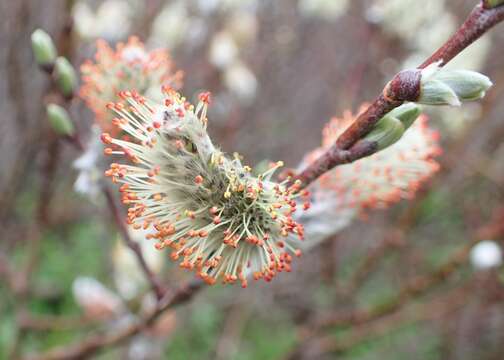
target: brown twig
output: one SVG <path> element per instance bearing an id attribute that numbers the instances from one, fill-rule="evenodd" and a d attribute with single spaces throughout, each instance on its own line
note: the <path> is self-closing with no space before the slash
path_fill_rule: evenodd
<path id="1" fill-rule="evenodd" d="M 372 273 L 373 271 L 388 252 L 399 248 L 405 246 L 405 239 L 402 231 L 398 230 L 387 237 L 381 242 L 370 250 L 351 276 L 349 282 L 344 288 L 343 294 L 347 295 L 351 295 L 355 293 Z"/>
<path id="2" fill-rule="evenodd" d="M 129 339 L 154 324 L 161 314 L 168 309 L 187 302 L 203 287 L 203 281 L 198 280 L 194 280 L 182 286 L 172 293 L 166 293 L 164 297 L 158 302 L 155 309 L 137 322 L 118 329 L 113 329 L 105 333 L 92 335 L 73 345 L 57 348 L 40 355 L 33 355 L 25 357 L 26 360 L 48 360 L 83 359 L 97 353 L 107 347 L 113 347 Z"/>
<path id="3" fill-rule="evenodd" d="M 163 298 L 165 291 L 163 286 L 156 275 L 151 270 L 146 262 L 141 249 L 138 243 L 132 240 L 125 223 L 124 223 L 112 193 L 106 185 L 102 185 L 102 190 L 106 198 L 107 204 L 116 225 L 127 247 L 131 249 L 134 253 L 141 268 L 150 284 L 150 285 L 158 300 Z"/>
<path id="4" fill-rule="evenodd" d="M 356 325 L 366 323 L 394 312 L 399 309 L 411 299 L 422 295 L 445 280 L 463 265 L 466 263 L 470 249 L 482 239 L 476 238 L 465 244 L 456 252 L 442 265 L 434 271 L 425 275 L 416 277 L 407 282 L 392 298 L 369 309 L 361 309 L 330 314 L 326 314 L 320 317 L 316 322 L 316 328 L 321 328 L 337 326 L 343 326 L 351 324 Z"/>
<path id="5" fill-rule="evenodd" d="M 370 155 L 376 152 L 376 143 L 373 149 L 373 143 L 363 142 L 361 139 L 370 132 L 379 120 L 386 114 L 406 101 L 416 101 L 420 94 L 421 70 L 427 66 L 439 61 L 441 66 L 446 64 L 468 46 L 479 38 L 495 25 L 504 20 L 504 5 L 493 8 L 488 8 L 481 1 L 473 10 L 463 24 L 449 40 L 429 58 L 416 69 L 402 71 L 395 75 L 391 81 L 387 84 L 376 100 L 363 112 L 356 119 L 327 151 L 295 177 L 302 181 L 302 186 L 306 187 L 324 173 L 336 166 L 348 163 Z"/>
<path id="6" fill-rule="evenodd" d="M 13 275 L 12 266 L 7 256 L 7 255 L 0 251 L 0 279 L 1 279 L 10 287 L 14 286 L 13 285 Z"/>
<path id="7" fill-rule="evenodd" d="M 39 315 L 35 316 L 28 312 L 22 310 L 17 317 L 17 323 L 20 329 L 26 329 L 38 331 L 60 331 L 80 329 L 84 327 L 96 324 L 99 320 L 91 318 L 85 315 L 71 317 L 67 317 L 46 315 Z"/>
<path id="8" fill-rule="evenodd" d="M 495 211 L 493 216 L 489 223 L 476 231 L 472 240 L 466 243 L 457 251 L 443 264 L 435 270 L 425 275 L 416 277 L 407 282 L 396 294 L 388 300 L 369 309 L 358 309 L 351 311 L 346 311 L 333 313 L 323 314 L 318 317 L 311 326 L 301 329 L 300 333 L 303 340 L 293 352 L 292 359 L 304 349 L 312 341 L 316 339 L 321 330 L 332 328 L 352 325 L 357 326 L 373 322 L 401 310 L 405 305 L 409 304 L 411 299 L 420 297 L 444 281 L 466 263 L 471 249 L 476 244 L 484 239 L 492 238 L 501 238 L 504 234 L 504 209 L 500 208 Z"/>
<path id="9" fill-rule="evenodd" d="M 244 306 L 245 304 L 245 296 L 243 292 L 236 299 L 236 301 L 227 312 L 227 316 L 223 325 L 221 334 L 218 341 L 216 343 L 214 359 L 217 360 L 223 360 L 235 358 L 239 350 L 240 340 L 241 336 L 250 316 L 251 307 Z"/>
<path id="10" fill-rule="evenodd" d="M 296 348 L 284 358 L 290 360 L 302 358 L 314 358 L 329 353 L 334 353 L 341 354 L 362 343 L 368 341 L 381 337 L 405 325 L 424 321 L 428 321 L 443 318 L 460 310 L 466 303 L 467 295 L 474 289 L 474 281 L 467 285 L 457 288 L 426 303 L 413 305 L 403 311 L 392 314 L 368 326 L 355 328 L 350 333 L 338 339 L 331 335 L 325 335 L 318 338 L 314 339 L 300 348 Z"/>

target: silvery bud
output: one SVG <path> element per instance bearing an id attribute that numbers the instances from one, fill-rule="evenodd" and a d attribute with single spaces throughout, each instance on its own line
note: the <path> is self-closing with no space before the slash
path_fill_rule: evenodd
<path id="1" fill-rule="evenodd" d="M 377 151 L 382 150 L 394 144 L 402 137 L 404 133 L 413 123 L 417 119 L 421 113 L 421 108 L 414 103 L 406 103 L 396 108 L 387 114 L 381 119 L 378 122 L 370 133 L 364 137 L 365 141 L 377 143 Z"/>
<path id="2" fill-rule="evenodd" d="M 451 87 L 458 97 L 461 102 L 468 101 L 478 100 L 484 97 L 487 91 L 493 84 L 488 77 L 477 72 L 465 70 L 454 70 L 452 71 L 440 71 L 436 77 L 438 80 Z"/>
<path id="3" fill-rule="evenodd" d="M 62 107 L 58 105 L 54 104 L 49 104 L 46 109 L 49 122 L 54 131 L 58 134 L 64 136 L 72 136 L 75 132 L 74 126 L 67 111 Z"/>
<path id="4" fill-rule="evenodd" d="M 31 36 L 32 48 L 36 62 L 43 69 L 47 71 L 51 71 L 54 65 L 54 62 L 57 56 L 57 52 L 54 44 L 49 34 L 39 28 L 33 32 Z"/>
<path id="5" fill-rule="evenodd" d="M 477 72 L 465 70 L 447 70 L 439 68 L 438 64 L 434 64 L 422 70 L 421 87 L 420 96 L 417 103 L 432 105 L 445 105 L 460 106 L 462 102 L 477 100 L 483 98 L 489 88 L 493 85 L 489 78 Z"/>
<path id="6" fill-rule="evenodd" d="M 401 121 L 403 125 L 405 130 L 409 128 L 413 123 L 421 114 L 421 110 L 420 106 L 419 106 L 414 103 L 406 103 L 396 108 L 387 114 L 386 116 L 395 118 Z"/>
<path id="7" fill-rule="evenodd" d="M 74 68 L 66 58 L 62 57 L 57 57 L 55 65 L 55 76 L 58 87 L 62 94 L 66 97 L 71 97 L 73 94 L 77 86 L 77 76 Z"/>
<path id="8" fill-rule="evenodd" d="M 371 132 L 364 137 L 364 140 L 370 142 L 375 142 L 377 145 L 377 151 L 382 150 L 392 145 L 396 142 L 401 138 L 405 131 L 405 127 L 403 123 L 398 119 L 391 116 L 387 115 L 379 120 L 379 121 Z"/>

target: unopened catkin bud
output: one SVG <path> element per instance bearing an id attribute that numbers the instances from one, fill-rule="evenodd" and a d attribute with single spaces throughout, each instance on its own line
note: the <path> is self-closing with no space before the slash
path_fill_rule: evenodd
<path id="1" fill-rule="evenodd" d="M 48 120 L 51 126 L 56 133 L 63 136 L 72 136 L 75 132 L 74 126 L 67 111 L 62 107 L 58 105 L 54 104 L 48 104 L 46 109 L 47 113 Z"/>
<path id="2" fill-rule="evenodd" d="M 488 89 L 493 85 L 489 78 L 477 72 L 465 70 L 448 70 L 439 68 L 438 64 L 433 64 L 422 71 L 421 88 L 420 96 L 417 103 L 432 105 L 443 105 L 460 106 L 462 102 L 478 100 L 484 97 Z"/>
<path id="3" fill-rule="evenodd" d="M 377 146 L 377 151 L 382 150 L 390 146 L 399 140 L 405 132 L 405 128 L 402 122 L 397 118 L 386 115 L 379 121 L 371 132 L 364 137 L 364 140 L 370 142 L 376 142 Z"/>
<path id="4" fill-rule="evenodd" d="M 66 58 L 62 57 L 57 57 L 55 65 L 55 78 L 60 91 L 66 97 L 71 97 L 73 94 L 77 86 L 77 76 L 74 68 Z"/>
<path id="5" fill-rule="evenodd" d="M 38 29 L 32 33 L 31 38 L 32 48 L 36 62 L 43 69 L 47 71 L 52 71 L 53 66 L 57 56 L 57 52 L 53 42 L 49 34 L 42 30 Z"/>
<path id="6" fill-rule="evenodd" d="M 478 100 L 484 97 L 487 91 L 493 84 L 488 77 L 477 72 L 465 70 L 445 70 L 438 73 L 436 77 L 437 79 L 450 87 L 456 94 L 459 100 L 463 102 L 466 101 L 471 101 Z"/>
<path id="7" fill-rule="evenodd" d="M 419 106 L 414 103 L 406 103 L 396 108 L 387 114 L 386 116 L 392 117 L 397 119 L 401 121 L 405 129 L 408 129 L 413 123 L 421 114 L 421 110 L 420 106 Z"/>

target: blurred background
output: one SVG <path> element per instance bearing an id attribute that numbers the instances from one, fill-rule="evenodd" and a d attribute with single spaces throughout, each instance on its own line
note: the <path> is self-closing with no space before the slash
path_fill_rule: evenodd
<path id="1" fill-rule="evenodd" d="M 157 0 L 0 0 L 0 320 L 0 359 L 15 358 L 79 341 L 97 330 L 112 329 L 141 315 L 152 301 L 146 283 L 133 255 L 120 241 L 103 198 L 84 180 L 97 175 L 73 164 L 80 152 L 58 139 L 46 122 L 44 106 L 50 87 L 47 76 L 38 70 L 30 48 L 30 34 L 37 28 L 45 29 L 76 68 L 94 54 L 98 37 L 114 44 L 136 34 L 150 48 L 168 48 L 176 69 L 185 72 L 182 92 L 190 98 L 205 88 L 213 93 L 214 101 L 210 109 L 210 135 L 228 154 L 238 150 L 252 165 L 266 159 L 286 161 L 287 166 L 295 168 L 306 153 L 320 145 L 322 127 L 330 119 L 373 99 L 392 75 L 405 67 L 417 65 L 448 38 L 477 3 L 473 0 Z M 154 327 L 92 357 L 99 359 L 430 359 L 502 359 L 504 355 L 504 274 L 501 251 L 504 239 L 504 107 L 503 26 L 499 26 L 460 55 L 450 67 L 481 71 L 495 83 L 485 100 L 455 108 L 428 110 L 431 125 L 440 131 L 444 154 L 438 158 L 442 168 L 415 197 L 384 210 L 369 212 L 295 262 L 292 273 L 278 277 L 272 284 L 254 284 L 246 289 L 219 285 L 201 290 L 191 302 L 166 312 Z M 144 250 L 151 267 L 170 288 L 193 277 L 168 260 L 168 254 Z M 70 103 L 71 115 L 84 142 L 92 137 L 93 115 L 77 97 Z M 84 176 L 79 188 L 75 191 L 76 178 Z"/>

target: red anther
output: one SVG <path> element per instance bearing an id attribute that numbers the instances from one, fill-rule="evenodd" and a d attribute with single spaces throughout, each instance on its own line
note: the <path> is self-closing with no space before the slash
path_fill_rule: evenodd
<path id="1" fill-rule="evenodd" d="M 107 155 L 111 155 L 113 153 L 113 149 L 111 148 L 105 148 L 104 150 L 104 154 Z"/>
<path id="2" fill-rule="evenodd" d="M 167 229 L 164 230 L 164 233 L 167 235 L 173 235 L 176 231 L 176 229 L 174 225 L 170 225 Z M 182 243 L 185 241 L 184 237 L 183 239 L 182 237 L 179 242 Z"/>
<path id="3" fill-rule="evenodd" d="M 165 102 L 165 106 L 169 107 L 173 105 L 173 103 L 174 103 L 172 99 L 166 98 L 164 104 Z"/>
<path id="4" fill-rule="evenodd" d="M 112 142 L 112 138 L 109 133 L 102 133 L 100 137 L 101 141 L 105 144 L 110 144 Z"/>
<path id="5" fill-rule="evenodd" d="M 115 104 L 116 103 L 110 102 L 106 104 L 106 108 L 111 110 L 112 109 L 114 108 Z"/>
<path id="6" fill-rule="evenodd" d="M 163 85 L 162 88 L 162 92 L 166 94 L 172 93 L 174 91 L 172 87 L 168 85 Z"/>
<path id="7" fill-rule="evenodd" d="M 153 127 L 157 129 L 159 129 L 161 127 L 161 123 L 158 121 L 153 121 Z"/>
<path id="8" fill-rule="evenodd" d="M 311 206 L 309 202 L 307 202 L 303 204 L 303 210 L 308 210 L 310 207 Z"/>
<path id="9" fill-rule="evenodd" d="M 120 111 L 124 109 L 124 104 L 120 103 L 116 103 L 115 105 L 114 103 L 114 109 L 118 111 Z"/>
<path id="10" fill-rule="evenodd" d="M 205 282 L 209 285 L 215 285 L 217 281 L 215 278 L 208 276 L 205 278 Z"/>
<path id="11" fill-rule="evenodd" d="M 219 216 L 215 216 L 213 219 L 213 223 L 217 225 L 217 224 L 221 223 L 221 218 Z"/>
<path id="12" fill-rule="evenodd" d="M 309 197 L 311 195 L 309 190 L 305 190 L 307 189 L 303 190 L 302 190 L 300 194 L 301 194 L 302 197 Z"/>
<path id="13" fill-rule="evenodd" d="M 300 249 L 296 249 L 294 253 L 297 257 L 300 257 L 302 255 L 302 251 Z"/>
<path id="14" fill-rule="evenodd" d="M 133 158 L 133 153 L 130 149 L 126 148 L 123 148 L 123 150 L 126 155 L 127 156 L 131 158 L 132 156 Z"/>
<path id="15" fill-rule="evenodd" d="M 211 93 L 209 92 L 203 92 L 199 94 L 199 100 L 204 103 L 208 105 L 210 105 L 211 101 Z"/>
<path id="16" fill-rule="evenodd" d="M 158 250 L 159 250 L 163 249 L 164 245 L 163 243 L 157 243 L 153 246 Z"/>
<path id="17" fill-rule="evenodd" d="M 209 212 L 213 215 L 217 213 L 218 212 L 218 208 L 216 206 L 212 206 L 214 207 L 210 208 Z"/>
<path id="18" fill-rule="evenodd" d="M 203 178 L 201 175 L 197 175 L 194 180 L 195 184 L 200 185 L 202 184 L 204 179 Z"/>
<path id="19" fill-rule="evenodd" d="M 182 109 L 180 108 L 178 108 L 174 111 L 178 114 L 176 115 L 181 118 L 184 117 L 184 113 Z"/>

